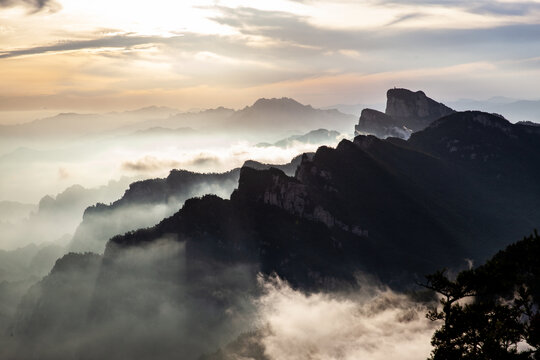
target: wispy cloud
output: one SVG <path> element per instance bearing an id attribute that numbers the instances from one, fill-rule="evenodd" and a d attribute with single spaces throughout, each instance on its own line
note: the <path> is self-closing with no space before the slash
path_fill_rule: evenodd
<path id="1" fill-rule="evenodd" d="M 377 0 L 372 4 L 381 5 L 398 5 L 406 7 L 415 7 L 417 8 L 429 6 L 436 6 L 450 8 L 461 9 L 467 12 L 475 14 L 508 16 L 524 16 L 533 12 L 540 10 L 540 3 L 533 1 L 504 1 L 482 0 L 478 1 L 458 0 L 407 0 L 403 1 L 389 0 Z"/>
<path id="2" fill-rule="evenodd" d="M 171 38 L 155 36 L 136 36 L 128 34 L 122 34 L 124 35 L 119 35 L 86 40 L 68 40 L 49 45 L 39 46 L 22 49 L 0 52 L 0 58 L 8 58 L 26 55 L 31 55 L 42 54 L 52 52 L 58 52 L 78 50 L 102 48 L 126 48 L 138 45 L 157 43 L 162 43 L 166 41 L 171 41 Z"/>
<path id="3" fill-rule="evenodd" d="M 20 6 L 30 9 L 30 13 L 36 13 L 43 10 L 48 10 L 52 12 L 57 11 L 62 7 L 55 1 L 53 0 L 0 0 L 0 8 L 6 8 Z"/>

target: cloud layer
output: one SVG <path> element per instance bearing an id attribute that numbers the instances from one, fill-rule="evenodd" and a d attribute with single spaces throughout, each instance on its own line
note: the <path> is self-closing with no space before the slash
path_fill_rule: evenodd
<path id="1" fill-rule="evenodd" d="M 60 5 L 53 0 L 0 0 L 0 8 L 6 8 L 20 6 L 27 8 L 33 13 L 35 13 L 46 9 L 50 11 L 57 11 Z"/>
<path id="2" fill-rule="evenodd" d="M 268 329 L 261 341 L 264 346 L 266 355 L 271 359 L 281 360 L 306 359 L 318 360 L 341 359 L 346 360 L 361 359 L 382 360 L 390 358 L 408 360 L 427 358 L 431 349 L 430 340 L 435 325 L 424 317 L 425 309 L 412 301 L 404 295 L 386 289 L 365 285 L 359 293 L 344 295 L 317 293 L 308 295 L 294 290 L 277 278 L 263 283 L 266 293 L 259 301 L 259 313 L 263 323 L 267 324 Z"/>

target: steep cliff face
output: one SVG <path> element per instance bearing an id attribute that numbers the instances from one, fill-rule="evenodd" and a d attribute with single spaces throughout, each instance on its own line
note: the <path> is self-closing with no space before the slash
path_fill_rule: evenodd
<path id="1" fill-rule="evenodd" d="M 405 126 L 401 121 L 396 120 L 390 116 L 376 110 L 370 109 L 363 109 L 359 121 L 359 122 L 355 127 L 355 135 L 366 135 L 371 134 L 380 138 L 395 137 L 407 139 L 410 135 L 412 131 Z"/>
<path id="2" fill-rule="evenodd" d="M 427 97 L 424 92 L 420 91 L 415 92 L 405 89 L 391 89 L 387 91 L 387 101 L 385 114 L 371 109 L 364 109 L 360 117 L 358 125 L 355 126 L 356 135 L 372 134 L 380 138 L 393 137 L 408 139 L 412 132 L 422 130 L 434 121 L 444 116 L 454 113 L 452 109 Z"/>
<path id="3" fill-rule="evenodd" d="M 182 209 L 152 227 L 129 232 L 109 240 L 103 257 L 68 255 L 49 276 L 31 291 L 24 304 L 26 309 L 14 328 L 14 337 L 27 336 L 34 341 L 32 349 L 17 349 L 9 354 L 31 354 L 24 358 L 57 359 L 64 353 L 75 354 L 73 358 L 169 358 L 172 351 L 190 359 L 237 336 L 239 328 L 245 331 L 250 297 L 257 294 L 257 274 L 276 274 L 296 288 L 308 291 L 355 287 L 358 271 L 367 272 L 392 285 L 406 285 L 443 266 L 462 265 L 464 257 L 481 261 L 540 222 L 540 170 L 540 135 L 521 125 L 512 125 L 500 117 L 479 112 L 465 112 L 445 116 L 407 140 L 393 138 L 382 140 L 374 136 L 358 136 L 352 141 L 343 140 L 336 148 L 320 147 L 312 157 L 303 155 L 294 177 L 274 168 L 253 169 L 245 166 L 239 172 L 238 187 L 228 200 L 211 195 L 186 200 Z M 44 357 L 45 345 L 57 341 L 64 345 Z M 87 320 L 84 331 L 80 332 L 83 317 Z M 46 317 L 44 313 L 57 314 L 57 318 Z"/>
<path id="4" fill-rule="evenodd" d="M 387 97 L 386 114 L 398 120 L 402 120 L 405 126 L 413 131 L 417 131 L 423 129 L 435 120 L 455 112 L 455 111 L 441 103 L 437 102 L 426 96 L 424 92 L 420 91 L 415 92 L 405 89 L 391 89 L 387 91 Z"/>
<path id="5" fill-rule="evenodd" d="M 184 201 L 189 198 L 209 193 L 214 193 L 224 197 L 230 194 L 236 186 L 239 175 L 239 169 L 234 169 L 228 172 L 210 174 L 196 173 L 184 170 L 172 170 L 167 178 L 145 180 L 132 183 L 120 199 L 109 205 L 99 204 L 89 207 L 85 210 L 82 223 L 78 227 L 70 245 L 70 250 L 80 252 L 84 251 L 103 252 L 106 243 L 112 236 L 143 227 L 153 226 L 165 217 L 172 215 L 180 209 Z"/>
<path id="6" fill-rule="evenodd" d="M 300 164 L 304 155 L 311 159 L 315 153 L 309 152 L 310 153 L 305 153 L 297 156 L 292 159 L 290 163 L 284 164 L 267 164 L 252 160 L 247 160 L 243 165 L 243 167 L 249 167 L 258 170 L 264 170 L 272 168 L 278 169 L 282 171 L 289 176 L 294 176 L 297 168 Z"/>

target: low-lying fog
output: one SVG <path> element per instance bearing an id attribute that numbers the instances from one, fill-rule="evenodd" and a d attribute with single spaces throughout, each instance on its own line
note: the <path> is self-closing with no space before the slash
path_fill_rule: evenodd
<path id="1" fill-rule="evenodd" d="M 0 201 L 8 200 L 35 205 L 45 194 L 54 195 L 75 184 L 88 188 L 98 187 L 123 177 L 138 178 L 164 177 L 174 167 L 200 172 L 223 172 L 242 165 L 248 159 L 269 163 L 283 163 L 302 152 L 312 151 L 322 144 L 335 145 L 338 140 L 333 132 L 324 138 L 320 134 L 296 141 L 291 139 L 276 146 L 270 145 L 294 135 L 303 135 L 311 131 L 323 128 L 347 134 L 352 133 L 356 117 L 333 110 L 318 110 L 298 103 L 291 99 L 262 99 L 252 106 L 238 111 L 220 108 L 193 113 L 174 114 L 171 108 L 151 108 L 128 112 L 110 114 L 63 114 L 18 125 L 0 125 Z"/>
<path id="2" fill-rule="evenodd" d="M 60 114 L 16 125 L 6 120 L 0 127 L 0 256 L 7 259 L 18 249 L 17 261 L 4 261 L 0 266 L 0 280 L 13 281 L 46 274 L 59 256 L 68 251 L 91 251 L 102 254 L 107 240 L 112 236 L 143 227 L 151 226 L 180 209 L 186 199 L 212 192 L 226 199 L 236 186 L 238 173 L 232 173 L 222 178 L 205 179 L 169 194 L 161 194 L 165 199 L 158 202 L 122 203 L 103 212 L 92 212 L 83 223 L 83 212 L 89 207 L 99 203 L 108 205 L 120 199 L 132 183 L 145 179 L 166 178 L 172 169 L 182 169 L 204 173 L 221 173 L 240 167 L 247 160 L 276 164 L 288 163 L 294 157 L 302 153 L 314 151 L 320 145 L 335 146 L 345 135 L 332 129 L 352 131 L 355 117 L 332 110 L 318 110 L 298 103 L 291 99 L 264 99 L 239 111 L 221 108 L 190 113 L 177 113 L 174 109 L 154 107 L 119 113 L 97 114 Z"/>

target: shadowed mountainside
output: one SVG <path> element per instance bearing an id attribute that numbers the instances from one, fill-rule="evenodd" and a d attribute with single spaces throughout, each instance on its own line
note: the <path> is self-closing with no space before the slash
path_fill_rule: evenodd
<path id="1" fill-rule="evenodd" d="M 67 350 L 81 358 L 118 356 L 169 358 L 171 350 L 182 349 L 185 358 L 193 358 L 232 341 L 251 326 L 251 299 L 257 295 L 257 273 L 266 276 L 277 275 L 296 289 L 308 292 L 355 289 L 359 272 L 367 273 L 396 288 L 408 288 L 413 281 L 444 266 L 459 267 L 466 258 L 480 262 L 540 223 L 540 134 L 536 127 L 510 123 L 499 116 L 478 112 L 460 112 L 441 117 L 406 140 L 396 138 L 380 139 L 374 136 L 357 136 L 354 141 L 342 140 L 336 148 L 320 147 L 314 155 L 303 155 L 281 169 L 289 171 L 296 166 L 294 176 L 272 166 L 253 162 L 224 174 L 202 174 L 174 171 L 166 178 L 134 183 L 122 198 L 109 206 L 99 205 L 86 210 L 81 232 L 94 215 L 99 215 L 92 227 L 104 230 L 108 235 L 90 232 L 76 244 L 97 238 L 102 247 L 110 234 L 119 234 L 114 213 L 139 205 L 144 218 L 160 220 L 148 210 L 153 206 L 179 205 L 192 189 L 206 182 L 207 189 L 200 189 L 201 195 L 214 185 L 221 186 L 224 182 L 237 188 L 227 200 L 212 194 L 186 200 L 182 208 L 152 227 L 127 232 L 109 239 L 102 258 L 92 255 L 68 255 L 25 299 L 14 322 L 14 337 L 31 338 L 34 344 L 50 343 L 66 338 L 61 329 L 74 329 Z M 67 298 L 82 280 L 83 289 L 63 309 L 56 322 L 47 317 L 49 306 L 54 314 L 64 302 L 54 302 L 55 293 Z M 415 96 L 414 114 L 424 114 L 424 101 Z M 93 265 L 79 278 L 77 269 L 88 263 L 87 257 Z M 427 111 L 425 119 L 446 109 L 435 105 L 436 111 Z M 68 258 L 80 265 L 61 266 Z M 120 218 L 127 219 L 132 215 L 126 211 Z M 42 358 L 55 358 L 55 351 Z M 255 343 L 252 353 L 261 353 Z M 24 350 L 36 355 L 37 348 Z"/>
<path id="2" fill-rule="evenodd" d="M 184 170 L 172 170 L 167 178 L 151 179 L 132 183 L 120 199 L 108 205 L 101 203 L 88 207 L 84 212 L 83 220 L 77 229 L 69 247 L 71 251 L 92 251 L 100 253 L 104 250 L 107 240 L 115 235 L 120 234 L 140 228 L 154 225 L 164 218 L 171 215 L 180 209 L 186 199 L 207 194 L 216 194 L 227 199 L 237 185 L 240 172 L 239 168 L 223 173 L 197 173 Z M 265 164 L 254 161 L 247 161 L 244 166 L 262 169 L 273 167 L 280 169 L 292 175 L 301 161 L 301 156 L 296 156 L 289 164 Z"/>
<path id="3" fill-rule="evenodd" d="M 229 200 L 207 197 L 189 202 L 181 211 L 154 228 L 114 238 L 111 244 L 135 246 L 168 233 L 176 233 L 179 239 L 187 239 L 187 249 L 205 244 L 209 248 L 195 253 L 207 256 L 218 253 L 229 259 L 244 258 L 258 261 L 265 273 L 275 272 L 298 286 L 312 286 L 326 276 L 342 280 L 356 268 L 375 273 L 387 280 L 406 273 L 410 275 L 427 273 L 443 261 L 449 265 L 456 264 L 464 258 L 484 259 L 528 228 L 540 222 L 539 203 L 534 184 L 540 182 L 540 174 L 537 168 L 540 135 L 493 115 L 474 112 L 455 113 L 436 122 L 407 141 L 397 139 L 381 140 L 374 137 L 359 136 L 352 142 L 343 140 L 336 149 L 320 147 L 311 161 L 305 156 L 293 179 L 276 169 L 259 171 L 244 167 L 241 171 L 238 188 Z M 335 253 L 330 264 L 315 254 Z M 280 256 L 290 257 L 298 256 L 297 261 L 280 261 Z M 317 246 L 302 245 L 302 239 L 311 239 Z M 314 235 L 309 228 L 320 226 L 324 226 Z M 517 198 L 520 207 L 511 206 Z M 218 211 L 214 216 L 202 215 Z M 457 151 L 451 146 L 460 143 Z M 244 234 L 250 234 L 243 243 Z M 211 249 L 214 243 L 220 249 Z M 274 216 L 280 220 L 270 221 Z"/>

